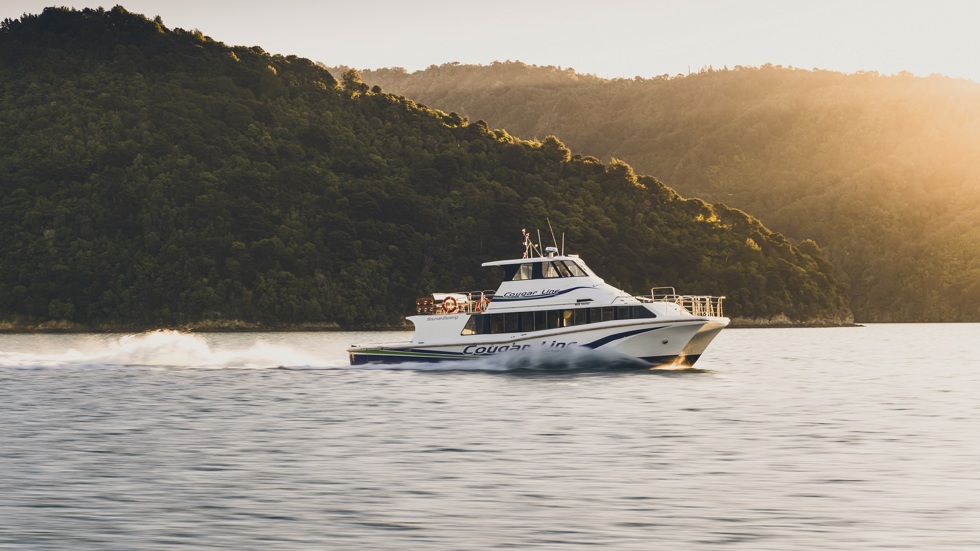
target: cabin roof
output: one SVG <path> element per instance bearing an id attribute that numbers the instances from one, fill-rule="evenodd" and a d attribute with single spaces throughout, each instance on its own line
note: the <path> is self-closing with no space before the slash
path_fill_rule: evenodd
<path id="1" fill-rule="evenodd" d="M 500 266 L 520 264 L 549 262 L 559 260 L 571 260 L 582 264 L 582 260 L 576 255 L 557 255 L 552 257 L 539 257 L 504 260 L 486 262 L 480 265 L 484 267 L 493 266 Z"/>

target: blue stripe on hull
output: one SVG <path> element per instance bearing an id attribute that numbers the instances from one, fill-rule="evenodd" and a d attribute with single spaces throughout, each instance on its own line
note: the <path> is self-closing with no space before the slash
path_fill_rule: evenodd
<path id="1" fill-rule="evenodd" d="M 472 360 L 483 356 L 464 355 L 457 352 L 444 352 L 413 349 L 406 349 L 402 352 L 386 351 L 381 353 L 369 351 L 361 352 L 349 352 L 351 365 L 380 364 L 416 363 L 433 363 L 445 361 Z"/>
<path id="2" fill-rule="evenodd" d="M 582 346 L 587 348 L 594 349 L 624 338 L 647 332 L 665 328 L 667 326 L 658 326 L 660 327 L 644 328 L 611 335 L 583 345 Z"/>
<path id="3" fill-rule="evenodd" d="M 458 357 L 442 357 L 420 356 L 403 356 L 387 354 L 354 353 L 350 355 L 350 365 L 355 366 L 361 365 L 380 364 L 422 363 L 438 363 L 438 362 L 459 360 L 464 358 Z"/>

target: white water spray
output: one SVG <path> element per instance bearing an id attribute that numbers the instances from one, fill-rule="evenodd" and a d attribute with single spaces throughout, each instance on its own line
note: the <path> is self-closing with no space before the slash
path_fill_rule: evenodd
<path id="1" fill-rule="evenodd" d="M 294 368 L 335 368 L 314 355 L 296 350 L 288 346 L 271 344 L 258 339 L 243 346 L 213 346 L 205 336 L 169 330 L 151 332 L 107 338 L 94 335 L 87 340 L 71 343 L 75 346 L 62 352 L 51 351 L 33 352 L 0 352 L 0 366 L 26 369 L 143 367 L 213 368 L 250 368 L 255 369 L 285 367 Z"/>

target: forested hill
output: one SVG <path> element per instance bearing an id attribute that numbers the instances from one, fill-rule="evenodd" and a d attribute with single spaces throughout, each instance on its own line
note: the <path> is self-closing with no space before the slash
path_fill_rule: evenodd
<path id="1" fill-rule="evenodd" d="M 635 174 L 628 164 L 574 155 L 555 137 L 531 142 L 366 86 L 353 71 L 339 80 L 306 59 L 268 55 L 260 47 L 228 47 L 197 32 L 173 29 L 118 7 L 110 11 L 51 9 L 0 25 L 0 322 L 7 329 L 42 327 L 90 328 L 223 327 L 371 326 L 395 324 L 414 309 L 414 299 L 431 292 L 493 288 L 500 274 L 479 267 L 483 261 L 512 257 L 521 251 L 521 228 L 545 228 L 548 219 L 565 235 L 569 251 L 579 253 L 611 283 L 641 293 L 655 285 L 671 285 L 690 293 L 727 294 L 726 313 L 735 317 L 845 323 L 850 311 L 829 265 L 813 242 L 794 244 L 739 210 L 681 198 L 655 178 Z"/>
<path id="2" fill-rule="evenodd" d="M 639 171 L 662 179 L 684 195 L 724 202 L 760 218 L 767 226 L 796 239 L 812 238 L 821 245 L 850 292 L 857 321 L 980 321 L 980 83 L 941 77 L 885 76 L 872 73 L 846 74 L 775 67 L 708 70 L 687 76 L 606 80 L 564 69 L 509 62 L 482 66 L 449 64 L 410 74 L 398 69 L 362 72 L 363 80 L 444 110 L 453 110 L 529 138 L 554 134 L 573 150 L 605 159 L 619 157 Z"/>

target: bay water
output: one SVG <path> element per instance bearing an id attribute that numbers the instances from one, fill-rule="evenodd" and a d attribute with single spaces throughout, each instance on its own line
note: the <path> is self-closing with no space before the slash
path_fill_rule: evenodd
<path id="1" fill-rule="evenodd" d="M 57 550 L 258 549 L 513 549 L 980 550 L 980 324 L 877 325 L 820 329 L 729 329 L 722 332 L 693 370 L 628 370 L 596 352 L 571 350 L 540 356 L 504 357 L 453 364 L 350 368 L 345 350 L 352 343 L 407 339 L 409 333 L 234 333 L 190 334 L 164 331 L 135 335 L 0 335 L 0 549 Z"/>

